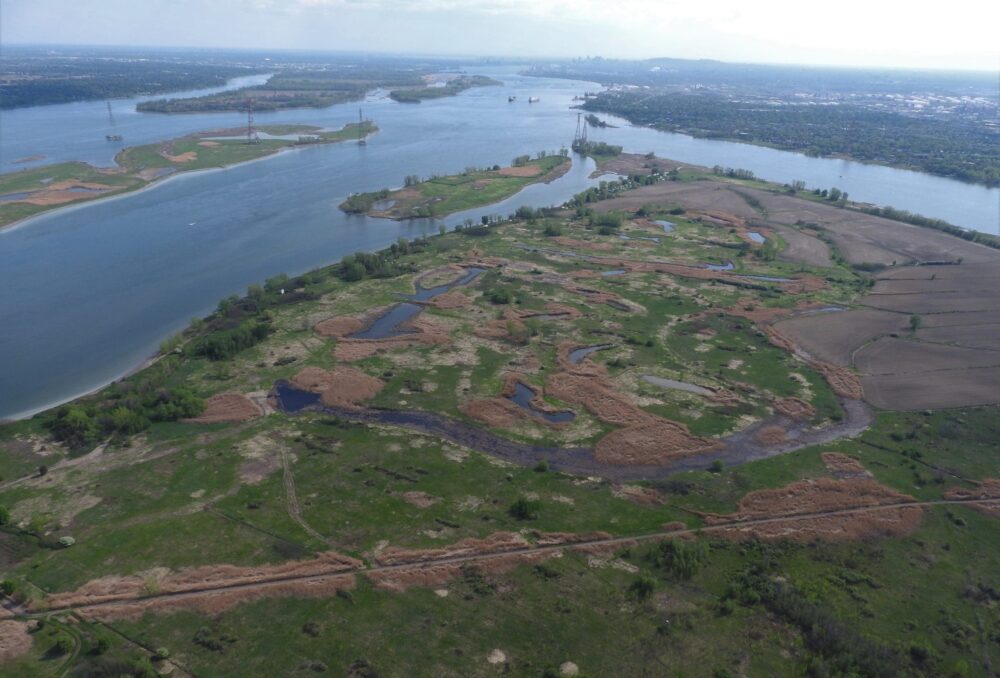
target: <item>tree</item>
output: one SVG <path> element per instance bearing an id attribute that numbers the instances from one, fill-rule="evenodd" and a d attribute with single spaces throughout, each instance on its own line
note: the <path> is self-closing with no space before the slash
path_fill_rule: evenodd
<path id="1" fill-rule="evenodd" d="M 706 544 L 702 541 L 688 542 L 676 540 L 660 542 L 656 556 L 657 563 L 672 575 L 680 579 L 686 580 L 691 578 L 707 560 L 708 552 Z"/>
<path id="2" fill-rule="evenodd" d="M 639 601 L 643 601 L 649 598 L 656 588 L 656 581 L 646 573 L 636 578 L 628 587 L 628 592 L 636 597 Z"/>
<path id="3" fill-rule="evenodd" d="M 920 328 L 922 324 L 922 320 L 921 316 L 915 314 L 910 316 L 909 320 L 909 324 L 912 332 L 916 332 Z"/>
<path id="4" fill-rule="evenodd" d="M 509 507 L 508 512 L 511 516 L 518 520 L 535 520 L 538 516 L 538 511 L 539 507 L 538 502 L 530 500 L 523 496 L 521 496 Z"/>

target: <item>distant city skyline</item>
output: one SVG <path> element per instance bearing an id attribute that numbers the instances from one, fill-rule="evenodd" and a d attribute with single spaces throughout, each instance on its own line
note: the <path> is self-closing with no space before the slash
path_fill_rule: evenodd
<path id="1" fill-rule="evenodd" d="M 870 67 L 1000 71 L 1000 48 L 995 33 L 1000 21 L 1000 6 L 978 0 L 958 0 L 926 8 L 911 3 L 850 0 L 816 9 L 788 0 L 762 0 L 756 3 L 721 0 L 712 3 L 666 0 L 353 0 L 37 0 L 5 0 L 0 5 L 0 45 L 35 44 L 331 50 L 457 56 L 491 56 L 568 58 L 590 56 L 634 59 L 664 57 L 762 63 Z"/>

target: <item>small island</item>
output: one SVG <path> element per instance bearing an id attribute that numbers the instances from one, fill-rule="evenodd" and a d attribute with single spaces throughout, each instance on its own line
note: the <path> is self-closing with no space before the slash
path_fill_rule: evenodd
<path id="1" fill-rule="evenodd" d="M 387 189 L 350 195 L 339 207 L 349 213 L 361 213 L 376 217 L 396 219 L 441 217 L 456 212 L 500 201 L 513 195 L 528 185 L 542 182 L 549 183 L 566 173 L 571 163 L 566 153 L 552 154 L 541 152 L 533 159 L 528 154 L 515 158 L 511 166 L 501 168 L 499 164 L 487 169 L 469 168 L 459 174 L 422 180 L 416 175 L 406 176 L 403 188 L 393 190 Z"/>
<path id="2" fill-rule="evenodd" d="M 99 168 L 83 162 L 63 162 L 0 175 L 0 228 L 61 206 L 124 193 L 143 188 L 162 178 L 183 172 L 231 166 L 270 155 L 289 148 L 364 138 L 378 129 L 371 121 L 348 124 L 338 130 L 328 130 L 308 125 L 274 125 L 257 127 L 257 131 L 265 136 L 248 143 L 244 128 L 205 131 L 172 140 L 122 149 L 115 158 L 117 167 Z"/>
<path id="3" fill-rule="evenodd" d="M 392 90 L 388 96 L 399 103 L 419 103 L 423 100 L 453 96 L 472 87 L 493 86 L 498 86 L 504 83 L 488 77 L 479 75 L 467 76 L 466 75 L 455 77 L 440 84 L 431 84 L 421 87 Z"/>

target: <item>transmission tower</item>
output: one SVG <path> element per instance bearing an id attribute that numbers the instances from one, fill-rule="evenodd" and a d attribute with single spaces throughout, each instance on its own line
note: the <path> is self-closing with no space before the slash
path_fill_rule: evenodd
<path id="1" fill-rule="evenodd" d="M 578 113 L 576 129 L 572 145 L 572 149 L 579 152 L 587 145 L 587 131 L 588 123 L 583 118 L 582 113 Z"/>
<path id="2" fill-rule="evenodd" d="M 258 133 L 254 126 L 254 101 L 251 97 L 246 99 L 247 115 L 247 128 L 246 132 L 247 140 L 247 144 L 256 144 L 260 142 Z"/>

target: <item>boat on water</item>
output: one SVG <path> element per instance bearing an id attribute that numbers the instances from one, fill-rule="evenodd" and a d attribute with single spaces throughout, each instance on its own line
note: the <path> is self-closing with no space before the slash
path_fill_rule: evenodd
<path id="1" fill-rule="evenodd" d="M 508 96 L 508 102 L 515 102 L 517 97 L 515 95 L 512 95 Z"/>
<path id="2" fill-rule="evenodd" d="M 528 102 L 531 103 L 535 103 L 540 101 L 540 98 L 538 97 L 529 97 Z"/>

